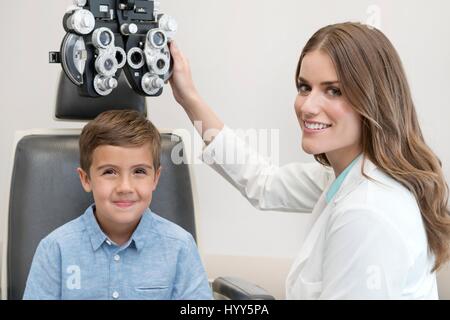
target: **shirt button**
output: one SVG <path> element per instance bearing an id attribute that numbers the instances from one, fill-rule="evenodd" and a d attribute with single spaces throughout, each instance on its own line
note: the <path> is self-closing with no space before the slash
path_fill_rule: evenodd
<path id="1" fill-rule="evenodd" d="M 115 261 L 119 261 L 120 260 L 120 256 L 119 255 L 115 255 L 114 258 Z"/>
<path id="2" fill-rule="evenodd" d="M 114 299 L 118 299 L 119 297 L 119 293 L 116 291 L 114 291 L 112 295 L 112 296 Z"/>

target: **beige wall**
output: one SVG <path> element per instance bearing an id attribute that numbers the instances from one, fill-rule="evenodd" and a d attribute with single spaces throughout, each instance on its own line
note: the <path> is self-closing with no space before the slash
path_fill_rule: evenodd
<path id="1" fill-rule="evenodd" d="M 300 135 L 293 109 L 295 90 L 293 82 L 294 70 L 299 53 L 309 36 L 321 26 L 340 21 L 380 22 L 382 29 L 398 49 L 408 75 L 425 137 L 442 160 L 446 175 L 450 178 L 450 125 L 450 104 L 448 92 L 448 77 L 450 69 L 450 2 L 443 0 L 433 0 L 425 2 L 348 0 L 344 1 L 256 0 L 161 0 L 161 9 L 177 18 L 179 23 L 178 44 L 190 59 L 197 86 L 204 96 L 228 125 L 235 128 L 278 129 L 280 137 L 279 158 L 281 164 L 296 161 L 312 161 L 300 150 Z M 47 64 L 49 50 L 58 50 L 64 33 L 61 23 L 63 14 L 70 1 L 54 0 L 50 1 L 16 0 L 2 3 L 0 66 L 0 206 L 0 224 L 4 216 L 11 162 L 12 142 L 15 131 L 33 128 L 78 127 L 83 123 L 74 124 L 54 121 L 52 115 L 60 66 Z M 307 215 L 268 212 L 261 213 L 251 207 L 237 192 L 205 165 L 197 164 L 195 168 L 200 210 L 198 218 L 200 245 L 205 257 L 214 256 L 238 257 L 219 264 L 207 260 L 211 274 L 226 274 L 227 270 L 250 277 L 258 259 L 274 262 L 276 273 L 269 267 L 261 269 L 260 281 L 281 296 L 284 291 L 283 276 L 305 237 L 309 220 Z M 158 127 L 191 129 L 190 123 L 171 97 L 169 88 L 159 99 L 148 99 L 150 117 Z M 450 269 L 440 279 L 441 297 L 450 298 Z M 272 282 L 262 279 L 277 279 Z"/>

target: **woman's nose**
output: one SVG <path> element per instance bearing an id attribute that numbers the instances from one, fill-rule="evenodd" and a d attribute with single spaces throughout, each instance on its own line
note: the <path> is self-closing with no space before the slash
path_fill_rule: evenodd
<path id="1" fill-rule="evenodd" d="M 309 94 L 305 96 L 299 95 L 296 100 L 296 110 L 297 110 L 299 114 L 310 114 L 314 115 L 319 113 L 321 109 L 322 103 L 320 95 L 317 94 L 313 92 L 310 92 Z"/>

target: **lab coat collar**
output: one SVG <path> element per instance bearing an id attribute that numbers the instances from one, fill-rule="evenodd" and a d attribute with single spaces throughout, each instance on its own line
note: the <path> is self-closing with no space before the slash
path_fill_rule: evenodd
<path id="1" fill-rule="evenodd" d="M 362 169 L 366 175 L 370 177 L 371 175 L 378 167 L 364 155 L 359 157 L 359 158 L 348 174 L 341 186 L 339 190 L 332 201 L 335 205 L 337 203 L 343 199 L 360 185 L 364 181 L 367 179 L 362 173 Z"/>

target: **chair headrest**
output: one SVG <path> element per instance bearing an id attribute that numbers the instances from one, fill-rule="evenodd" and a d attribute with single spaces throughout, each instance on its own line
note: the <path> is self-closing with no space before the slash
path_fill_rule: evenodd
<path id="1" fill-rule="evenodd" d="M 103 97 L 95 98 L 80 96 L 78 91 L 78 87 L 69 80 L 62 70 L 59 81 L 59 83 L 56 103 L 55 116 L 57 119 L 78 120 L 89 120 L 93 119 L 99 114 L 107 110 L 126 109 L 135 110 L 142 113 L 146 116 L 147 112 L 145 97 L 137 94 L 131 89 L 123 73 L 122 72 L 118 80 L 118 86 L 110 95 Z"/>

